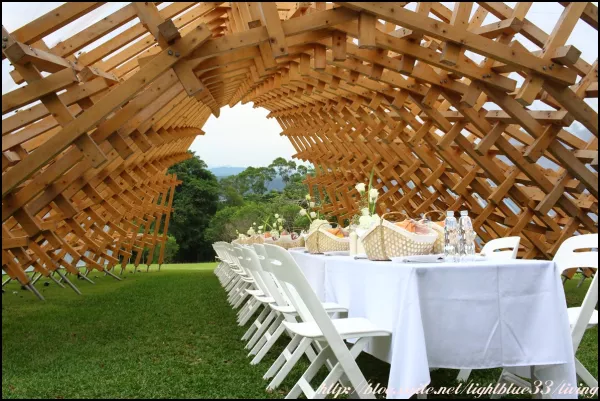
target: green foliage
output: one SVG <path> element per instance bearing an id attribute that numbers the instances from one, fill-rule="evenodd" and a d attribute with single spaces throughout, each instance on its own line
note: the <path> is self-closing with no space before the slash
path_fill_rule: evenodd
<path id="1" fill-rule="evenodd" d="M 282 158 L 277 158 L 267 167 L 249 167 L 238 175 L 226 177 L 220 180 L 220 209 L 211 220 L 209 226 L 205 232 L 205 237 L 209 242 L 222 241 L 230 241 L 238 236 L 237 232 L 245 234 L 255 221 L 258 226 L 263 225 L 268 218 L 269 225 L 274 223 L 274 214 L 278 214 L 285 220 L 282 225 L 286 231 L 299 231 L 308 227 L 308 218 L 297 216 L 301 207 L 300 203 L 308 192 L 308 188 L 303 182 L 307 175 L 314 173 L 313 169 Z M 280 192 L 273 190 L 267 191 L 268 183 L 278 176 L 281 178 L 285 185 L 284 189 Z"/>
<path id="2" fill-rule="evenodd" d="M 174 258 L 176 262 L 193 262 L 210 260 L 213 256 L 212 243 L 205 238 L 205 231 L 211 219 L 217 211 L 219 196 L 219 184 L 216 178 L 207 168 L 205 163 L 199 157 L 195 156 L 171 167 L 168 173 L 176 173 L 182 184 L 176 188 L 173 205 L 175 209 L 169 227 L 169 234 L 173 235 L 179 245 L 179 250 Z"/>
<path id="3" fill-rule="evenodd" d="M 303 182 L 308 174 L 315 174 L 313 169 L 279 157 L 266 167 L 249 167 L 239 174 L 223 178 L 219 181 L 207 168 L 206 164 L 199 158 L 195 156 L 170 168 L 168 173 L 175 173 L 182 182 L 176 189 L 173 204 L 174 209 L 169 228 L 169 243 L 166 249 L 165 262 L 194 262 L 210 260 L 213 256 L 212 243 L 216 241 L 229 241 L 237 237 L 237 232 L 245 234 L 255 221 L 258 227 L 269 216 L 273 221 L 275 212 L 286 220 L 282 225 L 288 231 L 306 229 L 309 224 L 307 218 L 298 216 L 300 208 L 299 200 L 303 200 L 309 189 Z M 282 191 L 267 190 L 268 186 L 278 175 L 286 185 Z M 155 250 L 155 263 L 159 259 Z M 145 250 L 144 261 L 149 250 Z"/>
<path id="4" fill-rule="evenodd" d="M 167 240 L 164 246 L 165 248 L 163 258 L 163 264 L 172 263 L 174 262 L 179 249 L 179 246 L 175 237 L 171 235 L 167 235 Z M 150 264 L 157 264 L 159 260 L 161 246 L 157 244 L 154 249 L 153 258 Z M 143 253 L 142 260 L 144 263 L 147 261 L 147 257 L 149 250 L 148 248 L 145 248 Z"/>

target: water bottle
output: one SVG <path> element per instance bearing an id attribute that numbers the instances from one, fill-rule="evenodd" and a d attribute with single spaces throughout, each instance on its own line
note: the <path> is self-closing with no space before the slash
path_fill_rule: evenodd
<path id="1" fill-rule="evenodd" d="M 458 224 L 459 238 L 459 249 L 460 259 L 465 261 L 472 260 L 475 253 L 475 243 L 474 241 L 475 237 L 471 219 L 468 215 L 468 211 L 460 211 L 461 218 L 460 216 Z"/>
<path id="2" fill-rule="evenodd" d="M 446 261 L 453 262 L 458 260 L 459 253 L 458 244 L 458 232 L 457 221 L 454 216 L 454 212 L 448 210 L 447 215 L 445 222 L 444 231 L 445 237 L 444 250 L 444 254 Z"/>

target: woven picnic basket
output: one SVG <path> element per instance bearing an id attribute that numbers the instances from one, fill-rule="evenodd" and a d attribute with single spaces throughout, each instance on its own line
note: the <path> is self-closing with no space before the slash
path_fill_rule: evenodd
<path id="1" fill-rule="evenodd" d="M 250 244 L 263 244 L 264 242 L 264 237 L 261 235 L 256 234 L 258 235 L 253 235 L 250 239 Z"/>
<path id="2" fill-rule="evenodd" d="M 320 226 L 316 229 L 309 233 L 306 239 L 306 247 L 309 253 L 314 254 L 321 254 L 325 252 L 338 251 L 349 251 L 350 247 L 349 238 L 340 238 L 328 232 L 324 226 Z"/>
<path id="3" fill-rule="evenodd" d="M 443 221 L 439 219 L 444 217 L 445 213 L 439 210 L 433 210 L 424 214 L 425 224 L 432 229 L 439 235 L 435 242 L 433 248 L 432 252 L 435 254 L 439 254 L 444 253 L 445 235 L 444 228 L 432 220 L 428 219 L 428 215 L 432 213 L 437 213 L 439 216 L 437 221 Z"/>
<path id="4" fill-rule="evenodd" d="M 389 260 L 393 257 L 430 254 L 438 237 L 437 232 L 427 226 L 421 225 L 429 233 L 425 234 L 413 233 L 404 229 L 385 219 L 386 216 L 405 214 L 404 212 L 391 212 L 383 215 L 379 223 L 370 228 L 365 234 L 363 238 L 363 243 L 367 256 L 369 260 L 382 261 Z"/>
<path id="5" fill-rule="evenodd" d="M 300 247 L 304 247 L 305 245 L 305 241 L 303 237 L 299 236 L 297 239 L 293 240 L 284 239 L 280 239 L 272 243 L 276 245 L 283 247 L 284 249 L 288 249 Z"/>

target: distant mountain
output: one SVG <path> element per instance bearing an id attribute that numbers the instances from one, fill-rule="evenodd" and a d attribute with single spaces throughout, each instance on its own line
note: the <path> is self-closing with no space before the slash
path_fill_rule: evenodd
<path id="1" fill-rule="evenodd" d="M 277 176 L 276 178 L 267 185 L 267 188 L 270 192 L 270 190 L 283 191 L 285 185 L 281 177 Z"/>
<path id="2" fill-rule="evenodd" d="M 246 167 L 245 167 L 220 166 L 222 167 L 217 167 L 209 168 L 209 172 L 210 170 L 216 177 L 221 178 L 233 175 L 236 175 L 240 173 L 246 169 Z"/>
<path id="3" fill-rule="evenodd" d="M 247 168 L 245 167 L 220 166 L 222 167 L 214 167 L 208 169 L 219 179 L 224 178 L 232 175 L 236 175 L 244 171 Z M 267 185 L 267 189 L 270 190 L 282 191 L 284 189 L 285 185 L 281 177 L 277 176 L 276 178 Z"/>

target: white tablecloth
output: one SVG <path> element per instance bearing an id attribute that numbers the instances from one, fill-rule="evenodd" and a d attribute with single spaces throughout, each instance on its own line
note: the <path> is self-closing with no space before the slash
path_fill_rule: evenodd
<path id="1" fill-rule="evenodd" d="M 477 369 L 536 365 L 536 376 L 542 380 L 553 380 L 555 391 L 562 384 L 576 386 L 573 350 L 562 283 L 553 262 L 529 260 L 471 262 L 470 265 L 446 263 L 438 264 L 401 264 L 355 260 L 351 257 L 312 255 L 298 251 L 291 252 L 321 301 L 336 302 L 349 309 L 349 317 L 366 317 L 378 326 L 392 331 L 392 338 L 375 338 L 365 351 L 391 364 L 388 398 L 409 398 L 416 390 L 430 383 L 429 368 Z"/>

